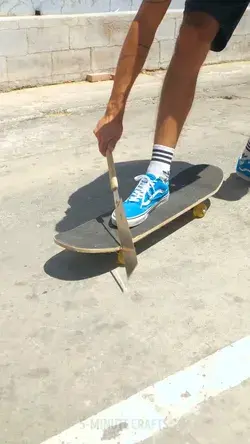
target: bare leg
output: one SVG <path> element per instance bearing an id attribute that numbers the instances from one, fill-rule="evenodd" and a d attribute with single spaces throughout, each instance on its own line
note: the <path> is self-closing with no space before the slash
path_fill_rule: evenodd
<path id="1" fill-rule="evenodd" d="M 182 129 L 192 105 L 194 97 L 197 79 L 201 67 L 210 49 L 211 43 L 218 32 L 219 26 L 216 20 L 207 14 L 198 12 L 193 12 L 185 15 L 181 26 L 174 53 L 165 78 L 162 90 L 155 133 L 154 143 L 168 147 L 175 148 Z"/>

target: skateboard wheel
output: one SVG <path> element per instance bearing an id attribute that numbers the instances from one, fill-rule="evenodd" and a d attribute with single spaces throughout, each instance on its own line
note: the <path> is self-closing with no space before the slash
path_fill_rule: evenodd
<path id="1" fill-rule="evenodd" d="M 207 207 L 205 203 L 200 203 L 200 204 L 195 207 L 194 206 L 193 213 L 194 217 L 199 218 L 201 218 L 205 216 L 207 209 Z"/>
<path id="2" fill-rule="evenodd" d="M 125 265 L 124 256 L 123 257 L 123 252 L 120 250 L 118 253 L 118 255 L 117 260 L 119 265 Z"/>

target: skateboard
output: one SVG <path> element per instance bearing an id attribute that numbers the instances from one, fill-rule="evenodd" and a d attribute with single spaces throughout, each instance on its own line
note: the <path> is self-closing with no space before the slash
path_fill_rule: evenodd
<path id="1" fill-rule="evenodd" d="M 200 218 L 204 216 L 208 208 L 205 202 L 218 191 L 223 181 L 223 171 L 218 167 L 206 164 L 198 164 L 187 168 L 170 179 L 170 195 L 169 200 L 156 208 L 151 212 L 146 220 L 138 226 L 131 228 L 131 231 L 134 244 L 176 219 L 192 209 L 194 218 Z M 118 263 L 123 264 L 123 257 L 118 235 L 117 228 L 111 223 L 111 214 L 113 210 L 70 230 L 56 234 L 54 240 L 54 242 L 65 249 L 81 253 L 86 253 L 93 254 L 118 252 Z"/>

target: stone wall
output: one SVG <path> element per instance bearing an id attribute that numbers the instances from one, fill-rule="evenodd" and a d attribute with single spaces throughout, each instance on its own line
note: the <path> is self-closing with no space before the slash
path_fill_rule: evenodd
<path id="1" fill-rule="evenodd" d="M 114 72 L 123 41 L 135 13 L 122 13 L 95 14 L 60 16 L 12 17 L 0 18 L 0 90 L 5 91 L 16 88 L 59 83 L 64 82 L 85 80 L 88 73 L 105 72 Z M 144 68 L 149 70 L 166 69 L 172 54 L 182 17 L 182 12 L 177 10 L 168 13 L 158 30 L 147 61 Z M 250 15 L 248 9 L 226 50 L 219 54 L 211 53 L 208 58 L 207 63 L 213 63 L 240 60 L 250 60 Z"/>

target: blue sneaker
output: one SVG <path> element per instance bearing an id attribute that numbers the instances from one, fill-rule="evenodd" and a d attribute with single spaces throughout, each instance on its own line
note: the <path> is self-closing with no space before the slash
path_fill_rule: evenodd
<path id="1" fill-rule="evenodd" d="M 250 159 L 242 156 L 243 157 L 239 158 L 236 168 L 236 171 L 237 175 L 244 179 L 248 181 L 250 181 Z"/>
<path id="2" fill-rule="evenodd" d="M 147 173 L 147 174 L 135 177 L 135 180 L 140 182 L 136 187 L 132 193 L 124 202 L 124 207 L 125 215 L 128 221 L 129 227 L 133 227 L 140 224 L 147 219 L 149 213 L 160 204 L 168 200 L 169 196 L 169 181 L 162 178 L 157 178 L 152 174 Z M 113 224 L 116 225 L 116 221 L 115 212 L 113 212 L 111 218 Z"/>

